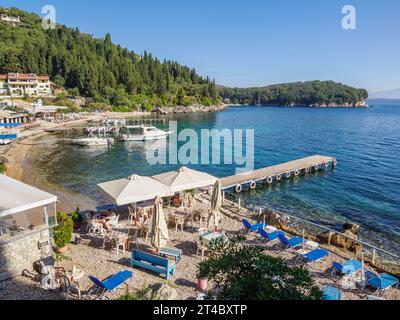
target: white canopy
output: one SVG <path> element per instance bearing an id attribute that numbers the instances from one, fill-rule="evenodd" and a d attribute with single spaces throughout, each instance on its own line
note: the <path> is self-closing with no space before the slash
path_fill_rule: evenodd
<path id="1" fill-rule="evenodd" d="M 189 169 L 184 167 L 178 170 L 165 173 L 158 175 L 152 177 L 170 188 L 173 193 L 177 192 L 210 186 L 215 184 L 218 179 L 206 173 Z"/>
<path id="2" fill-rule="evenodd" d="M 51 204 L 57 202 L 57 197 L 53 195 L 38 189 L 6 176 L 0 174 L 0 217 L 4 217 Z"/>
<path id="3" fill-rule="evenodd" d="M 120 206 L 154 199 L 158 196 L 163 197 L 173 195 L 169 188 L 161 183 L 150 177 L 144 177 L 136 175 L 129 176 L 131 177 L 98 184 L 98 187 L 115 201 L 116 205 Z"/>

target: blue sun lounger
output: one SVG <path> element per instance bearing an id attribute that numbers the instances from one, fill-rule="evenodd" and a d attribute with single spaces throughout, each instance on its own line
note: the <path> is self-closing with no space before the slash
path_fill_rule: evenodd
<path id="1" fill-rule="evenodd" d="M 322 300 L 327 301 L 337 301 L 341 300 L 341 292 L 337 288 L 329 286 L 325 286 L 324 290 L 323 291 L 323 295 Z"/>
<path id="2" fill-rule="evenodd" d="M 242 222 L 245 228 L 249 230 L 251 232 L 257 232 L 258 230 L 259 229 L 264 227 L 264 224 L 262 223 L 257 224 L 253 225 L 247 220 L 245 219 L 243 219 Z"/>
<path id="3" fill-rule="evenodd" d="M 89 276 L 89 278 L 94 285 L 91 289 L 90 289 L 88 294 L 93 296 L 94 295 L 96 300 L 97 299 L 104 296 L 105 292 L 111 292 L 127 281 L 132 278 L 133 274 L 131 271 L 124 270 L 114 275 L 103 281 L 100 280 L 95 277 L 91 276 Z"/>
<path id="4" fill-rule="evenodd" d="M 356 260 L 350 260 L 346 262 L 343 265 L 337 262 L 333 262 L 332 267 L 332 276 L 339 275 L 339 276 L 344 275 L 351 275 L 358 271 L 362 269 L 362 264 L 360 261 Z"/>
<path id="5" fill-rule="evenodd" d="M 316 262 L 325 258 L 329 256 L 329 251 L 322 249 L 318 249 L 314 250 L 305 254 L 300 255 L 298 258 L 304 259 L 305 263 L 311 263 Z"/>
<path id="6" fill-rule="evenodd" d="M 294 237 L 290 239 L 288 239 L 285 235 L 279 234 L 278 237 L 281 243 L 284 247 L 284 250 L 286 250 L 290 248 L 295 248 L 302 244 L 304 240 L 302 237 Z"/>
<path id="7" fill-rule="evenodd" d="M 259 227 L 259 232 L 262 238 L 266 239 L 268 241 L 273 241 L 278 239 L 280 234 L 284 236 L 285 234 L 284 232 L 280 231 L 276 231 L 271 233 L 267 233 L 264 229 L 260 228 Z"/>
<path id="8" fill-rule="evenodd" d="M 399 284 L 399 279 L 395 277 L 388 274 L 380 274 L 382 275 L 377 275 L 367 280 L 367 285 L 371 287 L 376 289 L 376 292 L 382 292 L 388 289 L 389 288 L 393 287 L 397 288 Z"/>

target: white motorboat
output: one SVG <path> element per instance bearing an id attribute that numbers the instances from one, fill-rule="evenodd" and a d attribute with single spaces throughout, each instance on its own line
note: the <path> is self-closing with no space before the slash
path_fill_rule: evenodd
<path id="1" fill-rule="evenodd" d="M 72 144 L 83 146 L 107 146 L 114 143 L 114 139 L 110 138 L 90 137 L 86 137 L 88 138 L 82 138 L 76 139 L 72 141 Z"/>
<path id="2" fill-rule="evenodd" d="M 154 140 L 165 139 L 174 131 L 166 131 L 159 129 L 155 127 L 148 127 L 141 125 L 139 126 L 130 126 L 124 127 L 127 129 L 128 133 L 122 135 L 122 139 L 125 141 L 145 141 Z"/>
<path id="3" fill-rule="evenodd" d="M 6 145 L 10 144 L 15 141 L 15 139 L 11 139 L 3 138 L 0 136 L 0 145 Z"/>

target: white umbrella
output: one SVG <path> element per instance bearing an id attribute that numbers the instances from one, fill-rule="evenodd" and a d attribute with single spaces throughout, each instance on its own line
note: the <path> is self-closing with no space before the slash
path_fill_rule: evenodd
<path id="1" fill-rule="evenodd" d="M 165 247 L 169 238 L 168 229 L 163 210 L 162 205 L 162 200 L 160 197 L 156 197 L 155 202 L 153 215 L 152 220 L 151 238 L 151 242 L 152 246 L 160 250 L 160 248 Z"/>
<path id="2" fill-rule="evenodd" d="M 158 181 L 150 177 L 146 177 L 135 175 L 128 177 L 128 178 L 102 183 L 97 186 L 107 195 L 112 198 L 116 205 L 121 206 L 125 205 L 153 199 L 158 196 L 163 197 L 174 195 L 169 188 Z"/>
<path id="3" fill-rule="evenodd" d="M 222 219 L 222 215 L 221 215 L 220 211 L 222 204 L 222 193 L 221 184 L 220 180 L 217 180 L 214 186 L 213 192 L 211 198 L 211 214 L 208 221 L 208 228 L 210 231 L 211 227 L 213 231 L 217 229 L 218 229 L 219 223 Z"/>
<path id="4" fill-rule="evenodd" d="M 174 171 L 168 172 L 158 175 L 153 176 L 153 178 L 165 185 L 169 187 L 171 191 L 175 193 L 188 190 L 210 186 L 215 184 L 218 179 L 206 173 L 190 169 L 186 167 L 182 167 L 181 169 Z"/>

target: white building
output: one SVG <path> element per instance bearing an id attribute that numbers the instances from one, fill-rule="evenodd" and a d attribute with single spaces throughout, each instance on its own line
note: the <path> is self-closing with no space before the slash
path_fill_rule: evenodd
<path id="1" fill-rule="evenodd" d="M 7 79 L 7 75 L 1 75 L 0 73 L 0 95 L 6 95 L 8 92 L 8 86 Z"/>
<path id="2" fill-rule="evenodd" d="M 47 76 L 39 76 L 35 74 L 30 74 L 10 73 L 6 75 L 0 75 L 0 94 L 7 94 L 13 97 L 22 97 L 26 95 L 33 97 L 41 97 L 52 96 L 52 90 L 50 78 Z M 3 89 L 1 92 L 1 81 L 3 81 Z M 6 81 L 4 83 L 4 77 L 6 77 Z"/>
<path id="3" fill-rule="evenodd" d="M 10 16 L 6 14 L 1 14 L 0 19 L 1 17 L 1 20 L 7 23 L 9 23 L 13 25 L 13 26 L 17 26 L 21 24 L 21 20 L 19 16 L 13 17 L 15 16 Z"/>

